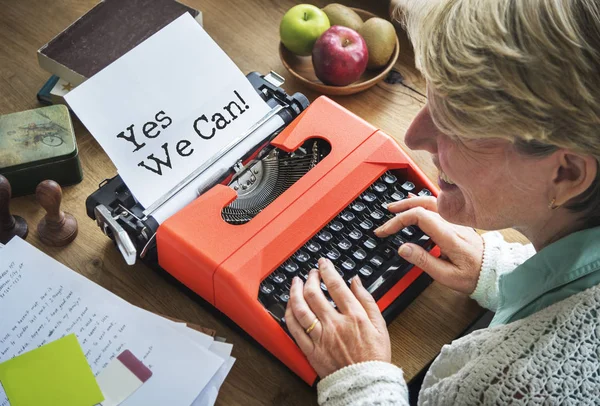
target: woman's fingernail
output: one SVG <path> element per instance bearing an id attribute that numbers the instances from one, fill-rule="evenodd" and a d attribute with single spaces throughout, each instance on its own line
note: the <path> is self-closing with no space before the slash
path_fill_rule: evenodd
<path id="1" fill-rule="evenodd" d="M 363 286 L 362 283 L 362 282 L 359 276 L 357 274 L 354 278 L 356 282 L 357 285 L 361 287 Z"/>
<path id="2" fill-rule="evenodd" d="M 379 233 L 385 230 L 385 226 L 383 225 L 374 230 L 374 232 L 378 234 Z"/>
<path id="3" fill-rule="evenodd" d="M 404 244 L 402 245 L 401 245 L 398 251 L 399 255 L 403 257 L 408 257 L 410 256 L 412 252 L 412 248 L 411 247 Z"/>
<path id="4" fill-rule="evenodd" d="M 299 278 L 298 276 L 294 276 L 292 280 L 292 286 L 297 283 L 298 283 Z"/>
<path id="5" fill-rule="evenodd" d="M 319 258 L 318 263 L 319 269 L 321 269 L 326 263 L 324 258 Z"/>
<path id="6" fill-rule="evenodd" d="M 412 198 L 413 197 L 417 197 L 417 195 L 416 195 L 411 192 L 410 193 L 409 191 L 408 196 Z"/>

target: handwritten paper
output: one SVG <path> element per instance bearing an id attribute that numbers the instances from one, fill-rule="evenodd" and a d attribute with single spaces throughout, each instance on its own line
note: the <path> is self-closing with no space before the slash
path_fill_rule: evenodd
<path id="1" fill-rule="evenodd" d="M 169 191 L 188 175 L 246 131 L 268 113 L 270 109 L 236 66 L 189 14 L 186 13 L 66 95 L 68 104 L 110 157 L 124 181 L 141 204 L 147 208 Z"/>
<path id="2" fill-rule="evenodd" d="M 3 313 L 0 322 L 0 363 L 71 333 L 75 333 L 95 376 L 115 357 L 127 348 L 153 372 L 152 377 L 124 402 L 123 406 L 146 404 L 190 405 L 224 363 L 223 359 L 181 333 L 171 324 L 144 310 L 135 307 L 59 263 L 19 238 L 15 237 L 0 251 L 0 309 L 11 309 Z M 0 389 L 0 406 L 8 406 L 8 401 L 4 392 Z"/>
<path id="3" fill-rule="evenodd" d="M 104 400 L 104 397 L 89 366 L 75 335 L 71 334 L 4 362 L 0 366 L 0 380 L 11 402 L 11 406 L 44 405 L 79 406 L 92 406 Z"/>

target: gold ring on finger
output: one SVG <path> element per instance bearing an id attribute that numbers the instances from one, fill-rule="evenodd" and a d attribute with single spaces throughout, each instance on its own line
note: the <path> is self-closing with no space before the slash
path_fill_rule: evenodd
<path id="1" fill-rule="evenodd" d="M 316 318 L 315 319 L 311 325 L 305 330 L 306 334 L 310 334 L 316 326 L 318 324 L 319 320 L 320 319 Z"/>

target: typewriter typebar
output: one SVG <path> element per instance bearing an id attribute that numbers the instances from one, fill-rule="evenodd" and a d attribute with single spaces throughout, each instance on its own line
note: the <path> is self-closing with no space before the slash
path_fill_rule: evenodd
<path id="1" fill-rule="evenodd" d="M 86 208 L 88 216 L 97 222 L 102 231 L 114 241 L 128 264 L 132 265 L 138 257 L 150 265 L 156 265 L 157 261 L 156 243 L 154 237 L 160 224 L 151 216 L 144 216 L 145 208 L 136 200 L 119 175 L 101 182 L 98 190 L 88 197 L 86 201 Z M 308 101 L 305 96 L 299 93 L 289 96 L 280 86 L 283 82 L 283 78 L 273 72 L 264 76 L 252 71 L 247 78 L 256 90 L 272 109 L 276 107 L 282 107 L 278 114 L 286 126 L 308 106 Z M 253 150 L 240 157 L 240 162 L 257 152 Z M 230 173 L 223 174 L 223 179 L 235 172 L 233 167 Z M 271 138 L 277 135 L 271 133 Z M 221 180 L 216 178 L 215 183 Z"/>
<path id="2" fill-rule="evenodd" d="M 214 186 L 162 223 L 156 233 L 158 261 L 161 267 L 226 315 L 309 384 L 314 384 L 317 375 L 286 330 L 284 316 L 292 276 L 304 278 L 320 256 L 330 258 L 346 281 L 357 274 L 374 297 L 385 318 L 389 321 L 430 283 L 431 279 L 418 268 L 410 265 L 397 255 L 398 246 L 408 241 L 417 243 L 439 257 L 439 250 L 418 227 L 407 227 L 396 235 L 383 239 L 376 237 L 372 231 L 392 216 L 386 208 L 388 203 L 406 198 L 409 192 L 417 194 L 436 194 L 435 187 L 392 138 L 326 97 L 319 97 L 232 177 Z M 322 285 L 323 292 L 327 295 L 326 286 Z"/>

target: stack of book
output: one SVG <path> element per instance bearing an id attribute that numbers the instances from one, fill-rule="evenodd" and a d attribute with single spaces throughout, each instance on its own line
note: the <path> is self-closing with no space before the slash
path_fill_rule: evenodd
<path id="1" fill-rule="evenodd" d="M 68 92 L 113 62 L 187 11 L 202 25 L 202 13 L 174 0 L 103 0 L 38 50 L 38 60 L 41 67 L 53 75 L 50 78 L 39 91 L 37 97 L 41 104 L 65 104 L 64 97 Z"/>

